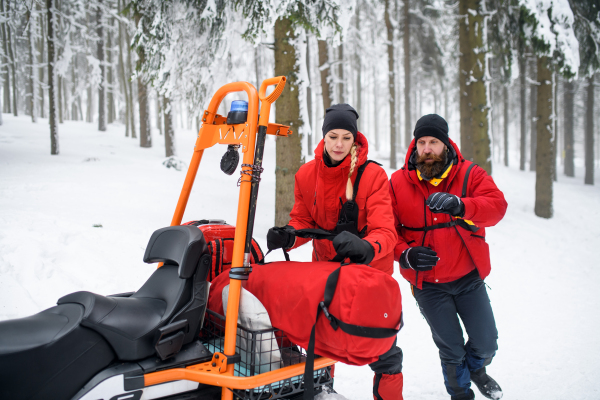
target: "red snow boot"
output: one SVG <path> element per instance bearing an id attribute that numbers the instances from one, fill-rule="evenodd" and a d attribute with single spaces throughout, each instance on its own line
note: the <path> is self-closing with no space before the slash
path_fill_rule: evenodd
<path id="1" fill-rule="evenodd" d="M 375 374 L 373 388 L 373 396 L 374 400 L 403 400 L 402 392 L 403 388 L 403 373 L 393 374 L 394 375 L 384 374 Z"/>

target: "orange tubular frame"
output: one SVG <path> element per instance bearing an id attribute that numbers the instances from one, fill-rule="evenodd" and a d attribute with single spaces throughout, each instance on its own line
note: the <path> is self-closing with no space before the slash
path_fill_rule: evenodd
<path id="1" fill-rule="evenodd" d="M 180 225 L 183 217 L 201 160 L 205 149 L 217 144 L 236 144 L 242 146 L 243 164 L 253 165 L 254 161 L 256 139 L 259 125 L 267 127 L 266 133 L 285 137 L 291 133 L 288 126 L 269 123 L 270 107 L 282 93 L 287 79 L 283 76 L 268 79 L 263 82 L 258 93 L 254 86 L 246 82 L 236 82 L 225 85 L 217 90 L 202 118 L 203 124 L 199 131 L 194 152 L 170 226 Z M 225 330 L 224 354 L 215 353 L 211 362 L 156 372 L 144 375 L 145 386 L 180 380 L 188 380 L 210 385 L 223 387 L 221 400 L 230 400 L 234 397 L 231 389 L 250 389 L 303 374 L 305 362 L 250 377 L 234 377 L 234 364 L 227 365 L 225 355 L 231 356 L 235 354 L 238 312 L 241 289 L 241 280 L 230 278 L 230 285 Z M 251 192 L 251 167 L 242 167 L 250 174 L 242 174 L 238 206 L 232 263 L 231 268 L 242 268 L 244 263 L 244 248 L 248 222 Z M 248 97 L 248 118 L 245 124 L 227 125 L 224 118 L 216 114 L 219 106 L 225 96 L 230 93 L 244 91 Z M 331 365 L 336 362 L 327 358 L 317 358 L 313 369 L 317 370 Z M 270 95 L 266 95 L 267 86 L 277 85 Z M 259 98 L 261 102 L 260 119 L 259 121 Z"/>

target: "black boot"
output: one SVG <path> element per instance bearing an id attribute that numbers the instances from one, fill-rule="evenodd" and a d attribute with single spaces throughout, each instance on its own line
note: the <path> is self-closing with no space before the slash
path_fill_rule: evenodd
<path id="1" fill-rule="evenodd" d="M 451 398 L 451 400 L 473 400 L 475 397 L 474 392 L 470 389 L 468 389 L 468 391 L 469 392 L 456 395 L 452 395 Z"/>
<path id="2" fill-rule="evenodd" d="M 475 371 L 471 371 L 471 380 L 477 387 L 484 397 L 495 400 L 502 398 L 503 394 L 502 390 L 496 381 L 488 375 L 487 375 L 485 366 Z"/>

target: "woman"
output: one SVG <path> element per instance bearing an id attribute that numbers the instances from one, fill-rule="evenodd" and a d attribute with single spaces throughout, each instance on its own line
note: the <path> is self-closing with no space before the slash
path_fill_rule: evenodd
<path id="1" fill-rule="evenodd" d="M 328 261 L 336 258 L 349 258 L 351 262 L 367 264 L 391 275 L 393 271 L 393 253 L 397 240 L 387 175 L 383 169 L 375 163 L 368 163 L 364 168 L 356 194 L 353 187 L 360 168 L 367 162 L 368 146 L 366 138 L 357 128 L 358 114 L 354 108 L 346 104 L 338 104 L 327 109 L 322 129 L 324 137 L 315 150 L 315 159 L 303 165 L 295 175 L 295 203 L 290 215 L 289 225 L 297 230 L 317 228 L 338 233 L 334 240 L 313 240 L 313 261 Z M 373 393 L 376 400 L 391 400 L 402 399 L 402 389 L 403 379 L 401 371 L 402 351 L 395 345 L 370 366 L 375 373 Z M 291 250 L 309 241 L 280 228 L 270 228 L 267 237 L 268 250 L 280 248 Z M 354 200 L 358 209 L 357 222 L 347 215 L 340 215 L 344 202 Z"/>

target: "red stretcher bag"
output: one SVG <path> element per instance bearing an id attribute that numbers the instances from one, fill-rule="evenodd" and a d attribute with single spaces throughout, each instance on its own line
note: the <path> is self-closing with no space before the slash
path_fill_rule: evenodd
<path id="1" fill-rule="evenodd" d="M 202 231 L 211 255 L 211 265 L 207 279 L 210 283 L 225 270 L 230 269 L 233 256 L 233 248 L 235 232 L 235 226 L 229 225 L 222 220 L 195 220 L 181 225 L 192 225 L 196 226 Z M 265 257 L 258 243 L 253 238 L 250 257 L 250 263 L 258 263 Z"/>
<path id="2" fill-rule="evenodd" d="M 260 300 L 267 310 L 273 326 L 282 330 L 292 342 L 306 349 L 310 349 L 311 331 L 315 328 L 314 353 L 323 356 L 352 365 L 365 365 L 373 362 L 392 347 L 397 333 L 402 324 L 401 296 L 398 282 L 388 274 L 362 264 L 350 264 L 342 266 L 334 262 L 293 262 L 283 261 L 259 265 L 252 265 L 253 271 L 243 286 Z M 229 282 L 228 274 L 222 274 L 213 281 L 210 290 L 208 308 L 223 315 L 222 290 Z"/>

